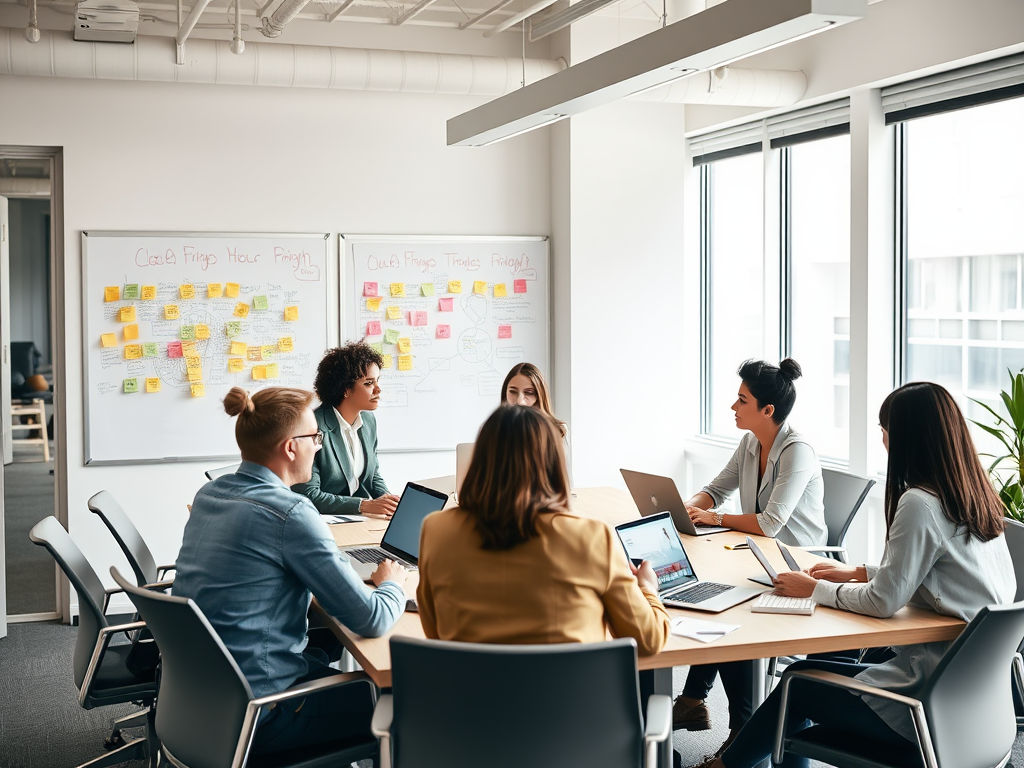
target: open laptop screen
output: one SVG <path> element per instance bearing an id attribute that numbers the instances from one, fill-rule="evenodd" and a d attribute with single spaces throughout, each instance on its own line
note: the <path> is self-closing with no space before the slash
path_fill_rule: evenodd
<path id="1" fill-rule="evenodd" d="M 698 580 L 677 535 L 670 514 L 665 512 L 618 526 L 616 530 L 629 558 L 649 561 L 658 577 L 660 590 Z"/>
<path id="2" fill-rule="evenodd" d="M 382 540 L 382 548 L 414 564 L 417 562 L 419 541 L 423 521 L 427 515 L 443 508 L 448 498 L 447 494 L 413 483 L 408 483 Z"/>

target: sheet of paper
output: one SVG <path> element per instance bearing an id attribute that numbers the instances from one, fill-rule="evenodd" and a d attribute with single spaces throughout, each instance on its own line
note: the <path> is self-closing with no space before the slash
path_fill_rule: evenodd
<path id="1" fill-rule="evenodd" d="M 364 522 L 366 518 L 361 515 L 342 515 L 325 515 L 320 518 L 329 524 L 338 524 L 358 522 Z"/>
<path id="2" fill-rule="evenodd" d="M 740 625 L 729 624 L 686 617 L 673 618 L 671 625 L 671 634 L 686 637 L 706 643 L 712 642 L 740 628 Z"/>

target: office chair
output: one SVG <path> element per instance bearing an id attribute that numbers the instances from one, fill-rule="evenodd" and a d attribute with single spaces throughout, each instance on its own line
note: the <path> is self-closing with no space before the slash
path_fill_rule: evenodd
<path id="1" fill-rule="evenodd" d="M 847 562 L 846 550 L 843 544 L 850 525 L 863 504 L 876 481 L 834 469 L 822 469 L 824 489 L 824 516 L 828 535 L 826 546 L 806 546 L 801 548 L 811 552 L 824 554 L 843 563 Z"/>
<path id="2" fill-rule="evenodd" d="M 162 754 L 177 768 L 322 768 L 347 765 L 361 759 L 377 757 L 377 740 L 369 735 L 311 747 L 255 756 L 249 754 L 262 708 L 287 699 L 299 698 L 342 685 L 362 686 L 371 706 L 377 691 L 365 673 L 342 674 L 297 685 L 279 693 L 255 698 L 244 675 L 210 623 L 192 600 L 142 588 L 129 583 L 115 568 L 110 568 L 113 578 L 132 600 L 161 649 L 160 698 L 155 720 Z"/>
<path id="3" fill-rule="evenodd" d="M 1005 539 L 1017 579 L 1017 588 L 1015 598 L 1018 602 L 1024 600 L 1024 524 L 1006 517 L 1004 533 Z M 1016 684 L 1016 678 L 1014 678 L 1015 688 L 1015 708 L 1017 715 L 1017 724 L 1018 732 L 1024 732 L 1024 690 Z M 1024 641 L 1018 648 L 1019 652 L 1024 652 Z"/>
<path id="4" fill-rule="evenodd" d="M 241 464 L 237 463 L 232 465 L 206 470 L 204 473 L 208 480 L 214 480 L 224 475 L 235 473 L 240 465 Z"/>
<path id="5" fill-rule="evenodd" d="M 157 566 L 151 551 L 133 523 L 113 496 L 107 491 L 102 491 L 90 497 L 87 508 L 101 519 L 119 545 L 135 575 L 138 585 L 150 588 L 166 588 L 172 584 L 174 580 L 160 581 L 169 571 L 174 570 L 174 565 Z"/>
<path id="6" fill-rule="evenodd" d="M 1024 677 L 1024 665 L 1017 650 L 1024 632 L 1024 602 L 983 608 L 950 647 L 916 699 L 871 686 L 857 680 L 821 670 L 788 670 L 783 674 L 780 717 L 773 757 L 778 764 L 787 751 L 840 768 L 991 768 L 1004 765 L 1009 758 L 1016 733 L 1011 694 L 1006 675 L 1011 667 L 1019 685 Z M 869 740 L 862 735 L 832 727 L 816 726 L 787 735 L 783 732 L 790 685 L 797 679 L 896 701 L 910 709 L 919 742 L 903 749 Z"/>
<path id="7" fill-rule="evenodd" d="M 142 711 L 114 721 L 111 734 L 106 741 L 107 745 L 121 745 L 104 755 L 85 764 L 89 768 L 103 768 L 128 761 L 149 758 L 151 768 L 156 768 L 158 754 L 154 728 L 153 702 L 157 687 L 152 664 L 140 671 L 138 663 L 140 644 L 111 645 L 110 641 L 120 632 L 135 633 L 146 625 L 142 622 L 112 623 L 113 617 L 104 614 L 110 596 L 121 589 L 105 589 L 91 566 L 67 532 L 54 517 L 50 516 L 37 523 L 28 534 L 32 542 L 46 548 L 66 575 L 79 596 L 79 625 L 73 659 L 74 681 L 79 691 L 78 704 L 86 709 L 112 704 L 134 702 L 146 707 Z M 121 728 L 146 726 L 146 737 L 123 742 L 120 733 Z"/>
<path id="8" fill-rule="evenodd" d="M 392 757 L 396 768 L 503 768 L 612 765 L 623 767 L 656 766 L 657 750 L 671 736 L 671 698 L 659 695 L 649 697 L 646 730 L 641 713 L 635 642 L 629 638 L 594 644 L 492 645 L 392 637 L 390 641 L 394 693 L 380 697 L 374 714 L 373 731 L 381 740 L 381 766 L 389 766 Z"/>

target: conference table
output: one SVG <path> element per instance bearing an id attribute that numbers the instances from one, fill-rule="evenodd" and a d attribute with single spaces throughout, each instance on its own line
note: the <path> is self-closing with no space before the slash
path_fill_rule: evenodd
<path id="1" fill-rule="evenodd" d="M 668 607 L 670 617 L 689 617 L 740 625 L 739 629 L 709 643 L 672 634 L 661 653 L 638 660 L 645 692 L 672 695 L 672 667 L 882 646 L 955 640 L 965 625 L 962 620 L 907 606 L 888 619 L 879 619 L 819 606 L 811 616 L 753 613 L 749 601 L 717 614 Z M 729 550 L 725 546 L 742 542 L 746 534 L 732 531 L 697 537 L 679 535 L 696 574 L 700 579 L 751 587 L 748 578 L 765 574 L 749 549 Z M 315 606 L 321 618 L 379 687 L 391 687 L 389 640 L 391 636 L 424 637 L 417 613 L 405 613 L 388 633 L 378 638 L 362 638 Z M 640 517 L 636 506 L 625 490 L 598 487 L 574 489 L 571 507 L 574 514 L 596 518 L 614 526 Z M 379 543 L 388 523 L 380 519 L 330 526 L 339 546 Z M 777 571 L 788 570 L 778 550 L 768 538 L 754 537 Z M 810 553 L 791 548 L 800 566 L 807 567 L 824 559 Z M 755 703 L 764 699 L 764 675 L 755 675 Z M 406 586 L 407 593 L 414 594 L 417 576 L 414 572 Z"/>

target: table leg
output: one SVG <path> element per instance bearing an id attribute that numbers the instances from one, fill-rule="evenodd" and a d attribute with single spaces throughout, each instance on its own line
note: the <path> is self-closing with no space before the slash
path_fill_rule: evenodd
<path id="1" fill-rule="evenodd" d="M 673 692 L 673 684 L 672 667 L 649 670 L 643 670 L 639 672 L 641 702 L 645 712 L 649 696 L 656 694 L 666 695 L 672 698 Z M 673 740 L 671 735 L 659 749 L 658 758 L 658 768 L 673 768 Z"/>
<path id="2" fill-rule="evenodd" d="M 767 696 L 768 691 L 766 685 L 768 662 L 770 660 L 762 658 L 753 660 L 754 667 L 752 678 L 752 698 L 754 709 L 761 705 Z M 754 768 L 770 768 L 770 759 L 765 759 Z"/>

